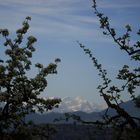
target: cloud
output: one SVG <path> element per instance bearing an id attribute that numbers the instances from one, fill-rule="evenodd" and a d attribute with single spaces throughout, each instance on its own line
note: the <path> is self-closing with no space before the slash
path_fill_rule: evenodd
<path id="1" fill-rule="evenodd" d="M 99 0 L 95 1 L 97 2 L 97 6 L 100 8 L 104 8 L 113 9 L 111 8 L 115 9 L 113 8 L 117 9 L 132 8 L 139 8 L 140 6 L 140 1 L 138 0 L 128 1 L 130 0 L 122 0 L 114 1 L 110 0 L 104 1 L 105 0 L 97 1 Z"/>
<path id="2" fill-rule="evenodd" d="M 0 10 L 1 12 L 0 16 L 2 16 L 2 24 L 8 27 L 12 32 L 16 30 L 22 24 L 20 24 L 26 16 L 31 15 L 32 19 L 31 26 L 31 32 L 36 34 L 43 35 L 47 35 L 53 38 L 72 38 L 76 40 L 82 36 L 90 37 L 88 36 L 93 35 L 99 34 L 97 30 L 93 29 L 93 26 L 98 24 L 98 20 L 90 15 L 90 9 L 89 12 L 87 7 L 89 3 L 87 5 L 87 1 L 85 4 L 85 0 L 76 0 L 78 1 L 73 0 L 69 1 L 70 0 L 50 0 L 46 1 L 40 0 L 31 0 L 27 1 L 27 0 L 23 1 L 13 0 L 14 1 L 6 0 L 0 3 L 1 7 L 5 7 L 5 10 L 4 8 Z"/>
<path id="3" fill-rule="evenodd" d="M 118 9 L 129 8 L 140 8 L 140 1 L 138 0 L 132 0 L 134 1 L 126 0 L 122 0 L 124 1 L 120 0 L 116 1 L 108 0 L 109 1 L 99 0 L 101 1 L 97 1 L 97 5 L 101 8 L 108 8 L 113 9 L 111 8 L 115 9 L 114 8 Z"/>
<path id="4" fill-rule="evenodd" d="M 26 0 L 22 1 L 16 0 L 6 0 L 4 1 L 0 0 L 0 13 L 1 21 L 0 26 L 9 28 L 14 33 L 16 29 L 20 27 L 21 23 L 27 15 L 32 17 L 31 26 L 31 30 L 32 34 L 45 35 L 51 37 L 49 38 L 67 39 L 71 38 L 75 40 L 78 39 L 90 39 L 88 38 L 99 40 L 99 34 L 101 34 L 101 32 L 98 27 L 100 27 L 96 25 L 99 24 L 98 20 L 91 9 L 90 8 L 92 5 L 92 0 L 87 1 L 87 0 L 54 0 Z M 129 2 L 129 0 L 119 1 L 112 2 L 111 0 L 107 1 L 100 0 L 102 1 L 97 1 L 97 4 L 102 8 L 120 8 L 132 6 L 133 7 L 138 5 L 135 3 Z M 105 40 L 100 38 L 100 42 Z M 134 0 L 135 2 L 138 0 Z"/>

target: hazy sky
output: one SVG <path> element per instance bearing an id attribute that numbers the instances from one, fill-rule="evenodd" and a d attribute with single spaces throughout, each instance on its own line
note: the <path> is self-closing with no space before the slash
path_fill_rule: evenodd
<path id="1" fill-rule="evenodd" d="M 108 74 L 111 78 L 116 77 L 116 73 L 118 69 L 128 62 L 128 64 L 133 65 L 127 60 L 129 59 L 125 53 L 125 52 L 120 51 L 118 46 L 114 44 L 111 38 L 102 35 L 102 31 L 99 27 L 98 17 L 97 19 L 92 8 L 92 0 L 0 0 L 0 28 L 8 28 L 11 34 L 11 36 L 13 39 L 15 34 L 16 29 L 20 28 L 23 20 L 27 16 L 31 16 L 32 20 L 30 23 L 30 30 L 28 35 L 34 35 L 39 41 L 35 44 L 36 50 L 37 50 L 33 56 L 33 62 L 38 62 L 42 63 L 46 65 L 51 62 L 57 57 L 61 59 L 62 61 L 58 68 L 58 75 L 50 75 L 48 78 L 48 86 L 42 96 L 54 96 L 63 98 L 68 96 L 73 97 L 80 96 L 92 102 L 99 104 L 104 104 L 104 103 L 98 92 L 97 87 L 101 82 L 94 67 L 93 68 L 92 63 L 80 48 L 76 42 L 77 40 L 85 45 L 92 50 L 93 53 L 99 60 L 108 71 Z M 112 26 L 118 29 L 118 33 L 123 33 L 125 25 L 129 23 L 132 27 L 134 34 L 140 27 L 140 13 L 139 15 L 140 7 L 140 0 L 97 0 L 98 7 L 100 11 L 104 12 L 110 19 Z M 138 38 L 132 34 L 132 43 Z M 2 42 L 0 42 L 0 49 L 2 50 Z M 2 55 L 3 51 L 0 52 L 0 57 L 4 56 Z M 115 79 L 114 83 L 118 83 Z M 32 73 L 34 75 L 34 68 Z"/>

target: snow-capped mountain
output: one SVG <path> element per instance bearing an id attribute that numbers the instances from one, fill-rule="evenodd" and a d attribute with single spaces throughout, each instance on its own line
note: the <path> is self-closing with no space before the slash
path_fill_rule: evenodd
<path id="1" fill-rule="evenodd" d="M 67 97 L 63 99 L 62 100 L 62 101 L 59 106 L 59 108 L 53 110 L 53 112 L 57 112 L 61 113 L 68 112 L 75 112 L 80 111 L 84 112 L 89 113 L 102 110 L 102 108 L 98 105 L 89 103 L 88 101 L 80 97 L 73 98 L 71 97 Z"/>
<path id="2" fill-rule="evenodd" d="M 65 118 L 64 112 L 67 112 L 80 116 L 82 120 L 88 121 L 92 121 L 101 120 L 103 115 L 105 114 L 106 110 L 106 109 L 103 110 L 99 112 L 95 112 L 94 109 L 96 109 L 96 106 L 92 107 L 90 103 L 87 103 L 87 101 L 79 97 L 75 98 L 67 97 L 68 98 L 64 98 L 60 105 L 60 108 L 59 108 L 54 111 L 48 112 L 50 113 L 45 113 L 41 114 L 37 113 L 33 114 L 35 113 L 30 114 L 27 116 L 27 120 L 32 120 L 36 123 L 54 123 L 54 120 L 57 119 L 61 118 Z M 134 103 L 133 101 L 128 101 L 121 104 L 122 109 L 123 108 L 131 115 L 134 117 L 140 117 L 140 108 L 137 108 Z M 116 111 L 110 108 L 108 111 L 108 115 L 112 116 L 116 115 Z M 59 123 L 68 123 L 64 121 L 63 121 Z M 71 103 L 73 107 L 70 107 Z M 71 124 L 74 121 L 70 121 Z M 90 107 L 88 106 L 89 104 L 90 106 Z M 82 109 L 84 108 L 85 110 Z M 78 104 L 77 102 L 78 100 Z"/>

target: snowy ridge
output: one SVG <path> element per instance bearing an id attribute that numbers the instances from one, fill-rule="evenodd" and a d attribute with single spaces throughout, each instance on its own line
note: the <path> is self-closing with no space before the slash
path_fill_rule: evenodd
<path id="1" fill-rule="evenodd" d="M 84 99 L 80 97 L 73 98 L 71 97 L 67 97 L 63 99 L 62 100 L 62 101 L 59 106 L 59 108 L 56 108 L 52 111 L 55 112 L 63 113 L 68 112 L 75 112 L 80 111 L 88 113 L 100 111 L 104 108 L 103 107 L 93 103 L 93 104 Z"/>

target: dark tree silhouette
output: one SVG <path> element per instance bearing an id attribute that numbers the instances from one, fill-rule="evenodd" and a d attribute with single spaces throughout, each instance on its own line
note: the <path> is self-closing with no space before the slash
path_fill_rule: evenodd
<path id="1" fill-rule="evenodd" d="M 123 66 L 124 67 L 118 71 L 117 78 L 119 80 L 124 81 L 122 85 L 119 87 L 113 84 L 113 81 L 108 78 L 107 73 L 107 72 L 93 55 L 91 51 L 82 44 L 78 42 L 80 46 L 83 50 L 89 57 L 92 61 L 95 67 L 98 71 L 101 78 L 103 82 L 102 84 L 98 86 L 99 92 L 101 96 L 102 96 L 108 107 L 114 109 L 117 113 L 117 115 L 113 116 L 109 116 L 108 113 L 108 108 L 104 116 L 104 121 L 100 122 L 101 121 L 94 122 L 90 122 L 90 123 L 94 124 L 98 124 L 102 126 L 111 126 L 115 128 L 116 131 L 117 129 L 118 134 L 116 138 L 116 139 L 120 140 L 125 139 L 136 140 L 140 139 L 140 134 L 138 133 L 140 129 L 140 118 L 136 118 L 135 116 L 132 116 L 125 110 L 119 105 L 122 103 L 121 92 L 127 91 L 125 92 L 131 95 L 130 99 L 134 101 L 137 107 L 140 107 L 140 96 L 136 96 L 136 89 L 139 89 L 140 85 L 140 66 L 138 65 L 132 68 L 131 70 L 130 68 L 127 64 Z M 130 24 L 125 26 L 126 30 L 126 31 L 122 36 L 118 36 L 115 29 L 111 27 L 109 20 L 109 18 L 102 13 L 99 12 L 97 8 L 96 2 L 97 1 L 93 0 L 93 8 L 95 12 L 95 15 L 99 18 L 100 24 L 100 28 L 103 29 L 103 34 L 107 36 L 111 36 L 113 40 L 120 48 L 122 50 L 126 52 L 130 58 L 130 61 L 135 61 L 139 62 L 140 60 L 140 42 L 139 40 L 131 46 L 130 47 L 131 36 L 130 38 L 130 33 L 132 32 Z M 140 28 L 137 33 L 138 36 L 140 36 Z M 87 123 L 89 122 L 82 121 L 83 123 Z"/>
<path id="2" fill-rule="evenodd" d="M 9 33 L 8 29 L 0 29 L 0 33 L 4 40 L 3 47 L 5 47 L 5 52 L 6 58 L 0 58 L 0 114 L 0 139 L 12 140 L 18 139 L 18 136 L 20 136 L 20 139 L 28 139 L 29 136 L 32 137 L 31 131 L 29 131 L 33 124 L 30 122 L 26 122 L 25 119 L 26 115 L 32 112 L 36 112 L 36 110 L 42 113 L 42 112 L 47 111 L 53 109 L 53 107 L 57 107 L 61 100 L 56 98 L 57 99 L 44 99 L 39 96 L 44 90 L 47 86 L 47 82 L 46 77 L 50 74 L 56 74 L 57 72 L 56 67 L 57 69 L 57 64 L 61 60 L 57 58 L 54 63 L 50 63 L 49 65 L 45 67 L 39 63 L 35 64 L 35 66 L 38 70 L 38 73 L 34 77 L 30 77 L 28 73 L 31 69 L 32 61 L 31 63 L 32 54 L 35 50 L 33 44 L 38 40 L 33 36 L 28 36 L 26 45 L 24 44 L 25 40 L 23 40 L 29 28 L 29 23 L 28 23 L 31 19 L 30 17 L 26 17 L 25 21 L 23 23 L 21 28 L 16 31 L 16 38 L 13 40 L 9 38 Z M 41 132 L 35 131 L 39 133 Z"/>

